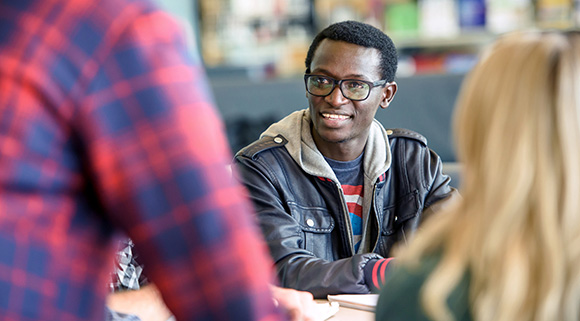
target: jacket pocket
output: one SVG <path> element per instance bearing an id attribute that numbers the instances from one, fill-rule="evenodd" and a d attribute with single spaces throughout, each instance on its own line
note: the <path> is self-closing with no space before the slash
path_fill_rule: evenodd
<path id="1" fill-rule="evenodd" d="M 303 235 L 303 241 L 301 247 L 311 252 L 317 257 L 325 259 L 332 259 L 332 244 L 331 233 L 334 229 L 335 225 L 335 220 L 325 208 L 319 207 L 310 207 L 299 205 L 295 203 L 288 203 L 292 215 L 298 223 Z"/>
<path id="2" fill-rule="evenodd" d="M 420 213 L 420 201 L 418 195 L 418 191 L 415 191 L 395 200 L 394 203 L 385 204 L 383 208 L 383 220 L 381 230 L 381 235 L 391 235 L 399 233 L 406 222 L 417 217 Z"/>
<path id="3" fill-rule="evenodd" d="M 412 221 L 419 217 L 420 209 L 420 205 L 417 191 L 406 195 L 397 199 L 394 203 L 384 206 L 383 211 L 383 219 L 381 227 L 380 239 L 376 252 L 385 257 L 393 255 L 390 252 L 394 245 L 401 241 L 406 242 L 407 236 L 407 223 Z"/>

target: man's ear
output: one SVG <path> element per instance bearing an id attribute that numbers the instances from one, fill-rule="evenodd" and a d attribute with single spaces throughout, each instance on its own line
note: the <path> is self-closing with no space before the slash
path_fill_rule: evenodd
<path id="1" fill-rule="evenodd" d="M 383 91 L 383 98 L 381 101 L 381 105 L 380 103 L 381 108 L 386 109 L 392 101 L 393 100 L 398 88 L 398 85 L 393 81 L 386 86 Z"/>

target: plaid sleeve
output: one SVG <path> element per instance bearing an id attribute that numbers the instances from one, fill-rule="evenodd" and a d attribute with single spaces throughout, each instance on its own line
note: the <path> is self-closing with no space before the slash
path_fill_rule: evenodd
<path id="1" fill-rule="evenodd" d="M 214 107 L 202 66 L 189 52 L 177 25 L 164 13 L 158 11 L 134 12 L 128 9 L 123 14 L 135 17 L 112 26 L 96 55 L 92 65 L 87 65 L 85 69 L 90 75 L 83 101 L 76 115 L 76 129 L 86 147 L 89 170 L 100 198 L 110 219 L 128 234 L 139 251 L 149 277 L 159 288 L 168 306 L 178 319 L 248 320 L 253 319 L 272 320 L 278 317 L 269 293 L 268 282 L 272 281 L 271 263 L 251 216 L 251 208 L 242 188 L 232 177 L 227 167 L 231 160 L 222 122 Z M 91 22 L 84 25 L 90 31 Z"/>

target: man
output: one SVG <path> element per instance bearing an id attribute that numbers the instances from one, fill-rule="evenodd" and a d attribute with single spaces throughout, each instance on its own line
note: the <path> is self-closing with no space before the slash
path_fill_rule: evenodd
<path id="1" fill-rule="evenodd" d="M 177 24 L 168 15 L 144 0 L 2 0 L 0 7 L 0 320 L 104 320 L 108 276 L 113 267 L 115 244 L 121 234 L 129 236 L 138 248 L 149 279 L 155 284 L 168 307 L 178 320 L 271 320 L 280 317 L 271 296 L 271 262 L 251 217 L 251 207 L 240 184 L 234 181 L 227 169 L 231 156 L 223 131 L 223 125 L 213 105 L 201 64 L 191 56 Z"/>
<path id="2" fill-rule="evenodd" d="M 389 254 L 395 242 L 407 240 L 420 223 L 456 192 L 449 184 L 449 178 L 442 174 L 440 158 L 427 147 L 425 137 L 408 130 L 386 130 L 373 118 L 379 107 L 387 108 L 395 96 L 397 85 L 394 81 L 397 64 L 397 52 L 390 38 L 378 29 L 360 22 L 346 21 L 329 26 L 315 37 L 307 54 L 305 80 L 309 109 L 294 112 L 266 130 L 258 141 L 239 151 L 235 158 L 243 182 L 249 190 L 256 209 L 261 227 L 277 267 L 278 274 L 283 286 L 309 291 L 319 298 L 338 293 L 367 293 L 380 287 L 389 261 Z"/>

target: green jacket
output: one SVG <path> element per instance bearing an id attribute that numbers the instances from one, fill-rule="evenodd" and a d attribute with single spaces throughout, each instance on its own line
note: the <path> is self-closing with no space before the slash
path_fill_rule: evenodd
<path id="1" fill-rule="evenodd" d="M 395 266 L 392 271 L 388 274 L 377 304 L 376 313 L 376 321 L 432 321 L 425 313 L 420 303 L 420 290 L 424 283 L 436 266 L 440 259 L 440 253 L 425 257 L 417 269 L 411 269 L 405 266 Z M 458 285 L 452 292 L 447 301 L 448 307 L 451 311 L 456 321 L 473 321 L 469 307 L 469 276 L 467 272 Z"/>

